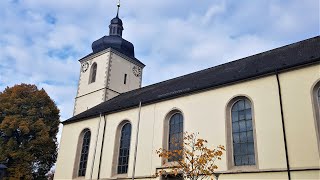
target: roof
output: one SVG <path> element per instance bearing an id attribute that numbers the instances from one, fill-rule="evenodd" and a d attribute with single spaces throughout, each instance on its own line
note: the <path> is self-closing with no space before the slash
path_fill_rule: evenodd
<path id="1" fill-rule="evenodd" d="M 111 47 L 131 58 L 135 58 L 134 53 L 134 47 L 132 43 L 126 40 L 119 36 L 114 35 L 110 35 L 108 36 L 104 36 L 101 38 L 97 40 L 92 43 L 92 47 L 93 53 L 96 53 L 102 51 Z"/>
<path id="2" fill-rule="evenodd" d="M 117 16 L 111 20 L 110 23 L 113 24 L 117 24 L 122 26 L 123 24 L 122 20 Z"/>
<path id="3" fill-rule="evenodd" d="M 144 67 L 145 65 L 135 57 L 134 49 L 134 45 L 130 42 L 122 38 L 123 24 L 121 19 L 117 16 L 110 21 L 109 30 L 110 28 L 109 35 L 110 36 L 104 36 L 100 38 L 92 43 L 92 50 L 93 52 L 82 58 L 78 61 L 81 61 L 86 58 L 94 55 L 109 48 L 110 48 L 119 52 L 128 57 L 135 63 L 141 67 Z"/>
<path id="4" fill-rule="evenodd" d="M 113 47 L 108 47 L 111 49 L 121 53 L 132 60 L 135 63 L 141 67 L 145 67 L 145 64 L 138 60 L 137 58 L 127 55 L 128 54 L 124 52 L 117 48 Z M 94 55 L 99 53 L 104 50 L 108 49 L 108 48 L 95 52 L 93 52 L 78 60 L 80 61 L 80 62 L 85 59 L 89 57 L 94 56 Z"/>
<path id="5" fill-rule="evenodd" d="M 320 35 L 312 38 L 285 46 L 268 51 L 227 63 L 196 72 L 158 83 L 124 93 L 83 112 L 63 122 L 63 124 L 66 124 L 97 116 L 101 113 L 104 114 L 108 114 L 136 107 L 138 107 L 140 100 L 143 106 L 144 105 L 166 100 L 205 90 L 223 86 L 233 83 L 276 73 L 277 72 L 315 63 L 320 63 Z"/>

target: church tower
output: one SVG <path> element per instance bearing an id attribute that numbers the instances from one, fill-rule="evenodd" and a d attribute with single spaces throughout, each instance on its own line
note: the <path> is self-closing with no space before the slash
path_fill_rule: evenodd
<path id="1" fill-rule="evenodd" d="M 122 38 L 123 27 L 123 23 L 119 16 L 120 3 L 117 4 L 118 8 L 116 17 L 111 20 L 109 27 L 109 36 L 104 36 L 92 43 L 92 48 L 93 52 L 79 60 L 81 64 L 77 95 L 75 99 L 74 116 L 103 102 L 108 100 L 122 93 L 136 89 L 141 87 L 142 77 L 142 71 L 145 65 L 136 58 L 134 52 L 134 47 L 132 43 Z"/>

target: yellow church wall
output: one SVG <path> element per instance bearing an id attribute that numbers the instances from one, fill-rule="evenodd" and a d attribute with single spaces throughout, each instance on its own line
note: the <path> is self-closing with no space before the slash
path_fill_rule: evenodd
<path id="1" fill-rule="evenodd" d="M 141 84 L 141 76 L 138 77 L 134 75 L 132 70 L 134 66 L 138 66 L 128 60 L 124 57 L 122 57 L 115 53 L 111 53 L 111 62 L 110 73 L 109 82 L 109 87 L 113 90 L 120 93 L 126 92 L 135 89 L 139 88 Z M 126 84 L 124 84 L 124 75 L 127 74 L 127 77 Z"/>
<path id="2" fill-rule="evenodd" d="M 84 120 L 80 122 L 66 125 L 63 126 L 62 137 L 61 139 L 58 153 L 57 164 L 55 172 L 55 179 L 63 180 L 70 179 L 74 178 L 74 171 L 77 175 L 77 171 L 79 164 L 75 164 L 76 159 L 76 155 L 78 144 L 79 137 L 82 131 L 86 128 L 90 129 L 91 133 L 90 146 L 89 150 L 88 161 L 85 179 L 90 179 L 90 176 L 92 161 L 94 154 L 94 147 L 96 140 L 96 135 L 98 127 L 99 118 L 93 118 L 88 120 Z"/>
<path id="3" fill-rule="evenodd" d="M 142 105 L 136 171 L 135 176 L 144 177 L 154 175 L 156 168 L 160 168 L 162 164 L 161 159 L 156 155 L 155 150 L 163 147 L 164 128 L 165 118 L 171 110 L 180 110 L 184 117 L 184 131 L 200 133 L 199 137 L 207 139 L 210 145 L 227 145 L 227 139 L 226 120 L 228 115 L 226 111 L 228 103 L 236 96 L 247 96 L 251 101 L 252 105 L 256 138 L 257 167 L 254 171 L 269 171 L 276 170 L 281 171 L 286 169 L 286 164 L 279 97 L 276 75 L 269 76 L 189 95 L 148 105 Z M 284 118 L 286 127 L 290 166 L 294 169 L 310 168 L 319 167 L 319 158 L 311 97 L 311 88 L 319 78 L 320 65 L 314 65 L 304 68 L 290 71 L 280 74 L 280 79 L 283 102 Z M 106 127 L 100 175 L 101 178 L 120 178 L 111 171 L 116 169 L 117 165 L 114 161 L 115 145 L 119 140 L 116 135 L 118 125 L 124 120 L 130 120 L 132 127 L 129 167 L 127 177 L 131 177 L 133 168 L 134 151 L 139 108 L 137 103 L 136 108 L 106 115 Z M 71 177 L 76 149 L 76 143 L 78 139 L 78 135 L 87 125 L 95 129 L 92 135 L 86 179 L 91 171 L 90 164 L 93 158 L 91 148 L 95 141 L 95 136 L 99 117 L 92 120 L 87 120 L 70 124 L 64 126 L 61 142 L 61 148 L 69 150 L 65 152 L 59 152 L 58 163 L 70 161 L 67 165 L 72 167 L 57 166 L 56 179 Z M 264 172 L 258 173 L 224 174 L 218 179 L 287 179 L 287 172 Z M 228 160 L 226 154 L 221 161 L 216 161 L 219 167 L 218 172 L 226 173 L 248 171 L 247 169 L 237 170 L 228 168 Z M 101 123 L 93 176 L 94 180 L 97 177 L 101 146 L 103 124 Z M 303 179 L 316 177 L 318 171 L 303 171 L 291 172 L 293 179 Z"/>
<path id="4" fill-rule="evenodd" d="M 320 163 L 318 145 L 316 133 L 315 117 L 313 112 L 312 93 L 312 88 L 315 83 L 320 80 L 320 64 L 280 74 L 281 88 L 283 103 L 284 118 L 285 122 L 287 136 L 287 140 L 289 152 L 289 160 L 291 168 L 312 167 L 318 167 L 319 169 Z"/>
<path id="5" fill-rule="evenodd" d="M 106 72 L 108 67 L 110 52 L 106 51 L 107 52 L 102 52 L 92 57 L 88 57 L 88 58 L 81 61 L 81 63 L 88 62 L 90 66 L 86 72 L 80 72 L 79 86 L 78 91 L 78 96 L 84 95 L 89 93 L 100 89 L 105 87 L 105 81 L 107 74 Z M 90 73 L 91 68 L 93 63 L 97 63 L 97 72 L 96 81 L 93 83 L 89 83 Z"/>
<path id="6" fill-rule="evenodd" d="M 104 100 L 104 89 L 106 86 L 107 73 L 109 60 L 110 52 L 107 52 L 103 53 L 99 53 L 96 55 L 92 57 L 88 57 L 88 58 L 81 61 L 81 64 L 88 62 L 89 64 L 87 71 L 83 72 L 82 71 L 80 66 L 80 75 L 77 94 L 75 101 L 74 115 L 78 114 L 88 109 L 93 107 L 98 104 L 102 103 Z M 94 63 L 98 64 L 97 65 L 96 80 L 94 83 L 89 83 L 91 68 Z"/>
<path id="7" fill-rule="evenodd" d="M 137 157 L 136 176 L 149 176 L 155 174 L 155 169 L 161 167 L 161 159 L 156 155 L 155 150 L 159 148 L 163 147 L 163 131 L 165 116 L 173 109 L 178 109 L 182 111 L 184 118 L 184 130 L 191 132 L 200 132 L 200 137 L 207 139 L 210 145 L 226 145 L 226 106 L 233 97 L 245 95 L 252 100 L 254 110 L 257 145 L 256 143 L 258 157 L 257 161 L 259 169 L 286 169 L 284 146 L 281 125 L 281 121 L 280 106 L 278 100 L 276 78 L 271 76 L 229 86 L 166 101 L 157 103 L 151 105 L 143 106 L 141 112 L 141 119 L 139 137 L 139 143 Z M 105 143 L 104 152 L 112 152 L 114 147 L 115 129 L 117 125 L 121 120 L 130 119 L 133 123 L 134 128 L 138 114 L 138 108 L 113 114 L 107 115 L 107 127 L 106 131 L 110 136 L 106 135 Z M 112 153 L 108 153 L 104 158 L 102 162 L 102 168 L 101 177 L 111 177 L 111 164 Z M 220 171 L 229 171 L 227 168 L 227 160 L 225 155 L 222 161 L 217 162 Z M 132 172 L 133 156 L 133 148 L 130 155 L 130 162 L 128 175 L 130 176 Z M 135 135 L 135 128 L 132 133 L 131 147 L 134 147 Z"/>
<path id="8" fill-rule="evenodd" d="M 294 180 L 319 180 L 320 178 L 320 171 L 318 170 L 314 170 L 312 171 L 297 171 L 291 172 L 291 179 Z"/>
<path id="9" fill-rule="evenodd" d="M 78 97 L 76 98 L 75 103 L 76 105 L 74 111 L 75 109 L 75 114 L 73 115 L 76 115 L 95 106 L 98 104 L 102 103 L 104 100 L 104 89 L 101 89 L 101 90 L 88 94 L 84 96 Z"/>
<path id="10" fill-rule="evenodd" d="M 281 126 L 281 121 L 280 106 L 278 100 L 276 81 L 275 77 L 271 76 L 270 77 L 262 78 L 217 89 L 187 96 L 163 102 L 157 103 L 155 109 L 156 114 L 154 136 L 154 147 L 158 148 L 162 147 L 163 129 L 165 115 L 174 108 L 180 109 L 184 116 L 184 130 L 190 132 L 200 132 L 200 137 L 208 140 L 210 144 L 217 145 L 227 145 L 226 134 L 226 107 L 228 103 L 233 97 L 245 95 L 251 99 L 253 104 L 254 117 L 256 133 L 257 151 L 258 157 L 257 161 L 259 169 L 270 169 L 285 168 L 285 155 L 282 131 Z M 228 171 L 227 166 L 227 160 L 225 155 L 222 161 L 218 162 L 219 171 Z M 155 163 L 154 168 L 161 166 L 160 159 L 155 155 L 153 161 Z M 145 119 L 152 119 L 152 117 L 145 117 Z M 149 132 L 140 132 L 144 134 Z"/>
<path id="11" fill-rule="evenodd" d="M 132 72 L 133 67 L 137 66 L 131 62 L 129 57 L 117 55 L 120 54 L 111 49 L 107 49 L 91 57 L 86 58 L 81 61 L 82 64 L 88 61 L 89 65 L 88 71 L 84 72 L 80 71 L 80 75 L 77 96 L 75 103 L 74 115 L 78 114 L 103 102 L 116 96 L 120 93 L 126 92 L 131 90 L 139 88 L 141 85 L 141 79 L 142 75 L 136 77 Z M 94 62 L 97 64 L 96 81 L 93 83 L 89 83 L 91 68 Z M 124 74 L 127 74 L 126 84 L 124 84 Z"/>
<path id="12" fill-rule="evenodd" d="M 287 180 L 288 178 L 288 177 L 286 172 L 266 172 L 262 173 L 251 173 L 233 174 L 222 174 L 219 176 L 219 180 L 240 180 L 238 179 L 245 180 L 281 180 Z"/>
<path id="13" fill-rule="evenodd" d="M 135 146 L 137 124 L 138 114 L 138 109 L 133 109 L 126 111 L 126 113 L 117 113 L 109 115 L 106 116 L 106 123 L 107 121 L 105 132 L 105 138 L 104 143 L 103 154 L 102 158 L 101 165 L 100 177 L 103 178 L 109 177 L 108 178 L 115 176 L 116 178 L 115 173 L 111 172 L 114 170 L 115 172 L 116 168 L 112 166 L 116 166 L 116 161 L 118 157 L 114 159 L 115 148 L 115 144 L 119 142 L 119 138 L 116 138 L 117 131 L 119 126 L 122 121 L 126 120 L 130 122 L 132 126 L 130 153 L 129 164 L 133 164 L 134 150 Z M 132 166 L 128 166 L 128 175 L 130 175 L 131 177 L 132 171 Z M 97 175 L 98 169 L 97 165 L 95 169 Z M 99 156 L 96 157 L 99 158 Z M 93 176 L 96 177 L 98 176 Z"/>
<path id="14" fill-rule="evenodd" d="M 139 135 L 137 156 L 136 171 L 135 175 L 139 176 L 154 175 L 155 173 L 154 163 L 153 158 L 156 154 L 155 153 L 155 135 L 154 133 L 155 129 L 163 129 L 160 127 L 155 125 L 155 117 L 157 117 L 156 111 L 155 110 L 155 106 L 147 106 L 141 109 L 141 117 Z M 146 118 L 150 118 L 151 119 L 146 119 Z"/>

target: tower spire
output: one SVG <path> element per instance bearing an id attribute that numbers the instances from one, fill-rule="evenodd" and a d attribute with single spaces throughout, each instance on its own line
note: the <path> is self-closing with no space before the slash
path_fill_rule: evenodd
<path id="1" fill-rule="evenodd" d="M 120 0 L 118 0 L 117 7 L 117 13 L 116 17 L 118 17 L 119 13 L 120 5 Z"/>
<path id="2" fill-rule="evenodd" d="M 119 17 L 120 1 L 121 0 L 118 0 L 117 7 L 118 7 L 117 9 L 117 13 L 116 17 L 112 19 L 110 24 L 109 27 L 109 35 L 113 35 L 122 37 L 123 25 L 122 21 Z"/>

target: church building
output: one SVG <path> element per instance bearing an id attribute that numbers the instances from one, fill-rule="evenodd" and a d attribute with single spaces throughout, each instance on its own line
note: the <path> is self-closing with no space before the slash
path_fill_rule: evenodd
<path id="1" fill-rule="evenodd" d="M 54 179 L 58 180 L 77 179 L 143 179 L 147 180 L 168 179 L 165 177 L 155 177 L 156 172 L 166 167 L 155 151 L 160 148 L 171 149 L 171 137 L 182 136 L 183 132 L 198 132 L 201 138 L 208 140 L 210 146 L 223 145 L 227 148 L 221 161 L 217 161 L 216 179 L 222 180 L 241 179 L 279 179 L 283 180 L 306 179 L 320 179 L 320 141 L 320 36 L 315 37 L 203 70 L 147 86 L 141 87 L 145 64 L 135 57 L 133 44 L 122 38 L 123 23 L 119 16 L 119 3 L 118 12 L 109 25 L 109 35 L 92 42 L 92 53 L 80 59 L 80 74 L 73 116 L 64 122 Z"/>

